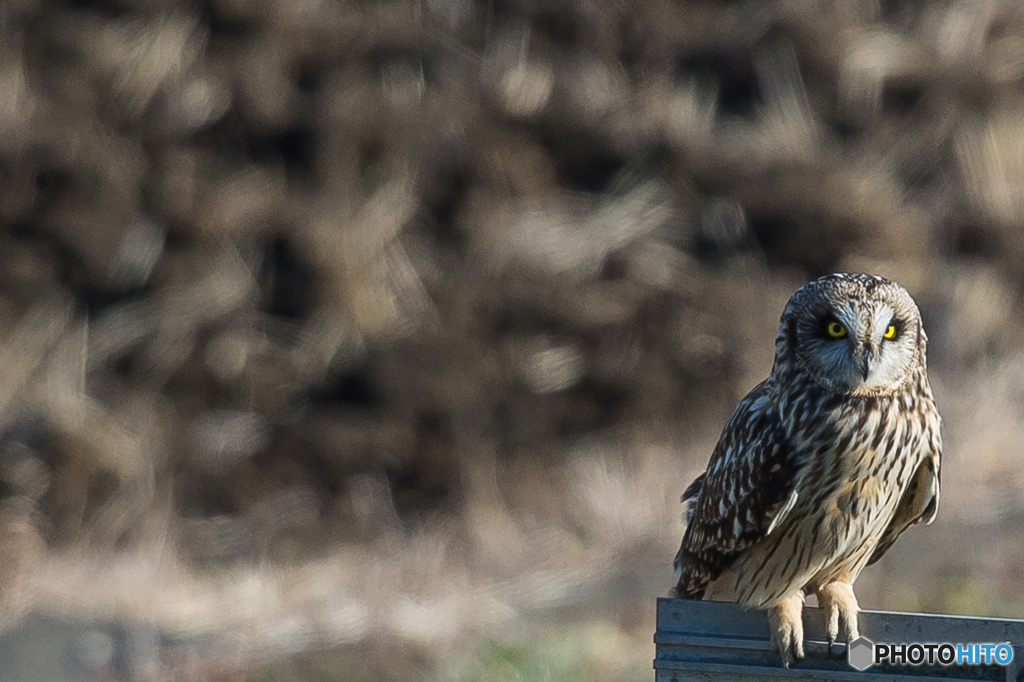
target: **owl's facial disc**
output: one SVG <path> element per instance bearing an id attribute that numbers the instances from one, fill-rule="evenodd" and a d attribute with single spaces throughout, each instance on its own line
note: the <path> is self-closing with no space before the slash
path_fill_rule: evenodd
<path id="1" fill-rule="evenodd" d="M 894 390 L 904 382 L 916 362 L 916 340 L 908 328 L 915 323 L 912 316 L 883 300 L 868 299 L 864 300 L 849 300 L 837 306 L 825 305 L 798 332 L 798 354 L 804 366 L 820 384 L 831 390 L 856 395 L 876 395 Z"/>
<path id="2" fill-rule="evenodd" d="M 829 391 L 852 396 L 878 396 L 888 394 L 900 388 L 924 361 L 925 337 L 918 308 L 910 294 L 895 282 L 871 275 L 838 273 L 817 279 L 796 291 L 783 311 L 776 350 L 776 370 L 787 373 L 791 365 Z"/>

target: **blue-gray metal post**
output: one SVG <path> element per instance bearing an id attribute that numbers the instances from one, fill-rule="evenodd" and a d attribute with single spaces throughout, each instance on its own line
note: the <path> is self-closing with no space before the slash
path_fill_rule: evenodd
<path id="1" fill-rule="evenodd" d="M 834 645 L 831 659 L 827 650 L 823 613 L 820 608 L 804 608 L 805 647 L 806 657 L 789 669 L 782 668 L 779 654 L 771 650 L 766 614 L 762 611 L 742 609 L 737 604 L 662 598 L 658 600 L 655 669 L 656 682 L 747 680 L 848 680 L 852 682 L 869 682 L 950 679 L 994 680 L 1024 682 L 1024 621 L 1018 620 L 874 611 L 861 611 L 859 622 L 861 635 L 876 643 L 1011 644 L 1014 660 L 1008 665 L 873 665 L 860 672 L 848 663 L 845 643 Z"/>

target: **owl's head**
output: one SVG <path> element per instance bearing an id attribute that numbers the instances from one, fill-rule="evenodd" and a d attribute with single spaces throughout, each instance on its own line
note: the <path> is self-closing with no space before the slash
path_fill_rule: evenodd
<path id="1" fill-rule="evenodd" d="M 924 363 L 925 338 L 918 307 L 908 292 L 896 283 L 880 277 L 860 274 L 834 274 L 817 279 L 798 290 L 791 298 L 782 315 L 779 333 L 780 350 L 784 347 L 800 369 L 806 372 L 822 387 L 835 392 L 863 396 L 888 394 L 902 386 L 916 367 Z"/>

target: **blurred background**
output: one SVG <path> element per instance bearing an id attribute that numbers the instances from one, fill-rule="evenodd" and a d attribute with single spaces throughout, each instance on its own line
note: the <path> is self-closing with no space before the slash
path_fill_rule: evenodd
<path id="1" fill-rule="evenodd" d="M 942 506 L 935 525 L 912 531 L 857 583 L 864 608 L 1024 617 L 1024 317 L 1024 8 L 1018 2 L 555 0 L 3 0 L 0 20 L 0 679 L 30 681 L 650 680 L 655 599 L 673 586 L 671 562 L 683 530 L 679 494 L 704 466 L 733 405 L 770 370 L 777 319 L 788 296 L 808 279 L 840 269 L 896 278 L 917 297 L 930 338 L 930 375 L 946 423 Z"/>

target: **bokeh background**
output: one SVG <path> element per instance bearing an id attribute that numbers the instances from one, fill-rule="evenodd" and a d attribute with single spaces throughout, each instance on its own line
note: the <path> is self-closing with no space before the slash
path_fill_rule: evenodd
<path id="1" fill-rule="evenodd" d="M 863 607 L 1024 617 L 1024 323 L 1024 8 L 1017 2 L 554 0 L 3 0 L 0 14 L 0 680 L 647 680 L 651 675 L 654 598 L 672 587 L 671 561 L 683 529 L 678 496 L 704 465 L 735 402 L 769 372 L 778 317 L 788 296 L 810 278 L 836 270 L 866 271 L 897 279 L 917 297 L 929 332 L 931 380 L 946 422 L 942 506 L 935 525 L 908 533 L 857 585 Z"/>

